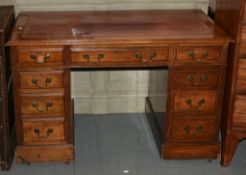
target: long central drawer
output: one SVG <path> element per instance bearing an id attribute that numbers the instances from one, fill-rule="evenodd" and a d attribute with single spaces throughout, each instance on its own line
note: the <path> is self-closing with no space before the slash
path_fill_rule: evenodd
<path id="1" fill-rule="evenodd" d="M 71 50 L 71 62 L 74 63 L 95 63 L 99 62 L 103 63 L 112 62 L 146 62 L 164 61 L 168 60 L 169 54 L 169 48 L 167 47 L 156 47 L 150 48 L 152 47 L 140 48 L 111 48 L 113 49 L 107 48 L 90 48 L 76 47 L 72 47 Z"/>

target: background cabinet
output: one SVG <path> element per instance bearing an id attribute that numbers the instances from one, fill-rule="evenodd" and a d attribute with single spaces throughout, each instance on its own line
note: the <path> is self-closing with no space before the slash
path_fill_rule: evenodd
<path id="1" fill-rule="evenodd" d="M 222 131 L 222 159 L 221 164 L 225 166 L 229 164 L 231 160 L 239 142 L 246 137 L 246 112 L 245 114 L 246 105 L 245 101 L 246 97 L 246 61 L 245 63 L 246 55 L 246 21 L 245 0 L 217 0 L 216 5 L 215 21 L 218 24 L 232 36 L 235 41 L 231 46 L 229 52 L 228 64 L 226 85 L 225 94 L 224 106 L 223 110 Z"/>
<path id="2" fill-rule="evenodd" d="M 4 49 L 4 44 L 10 32 L 9 32 L 12 27 L 14 23 L 14 8 L 9 6 L 3 7 L 3 5 L 0 9 L 0 139 L 0 162 L 2 169 L 6 170 L 10 168 L 12 161 L 14 149 L 14 115 L 12 93 L 12 84 L 10 71 L 9 54 L 8 50 Z"/>

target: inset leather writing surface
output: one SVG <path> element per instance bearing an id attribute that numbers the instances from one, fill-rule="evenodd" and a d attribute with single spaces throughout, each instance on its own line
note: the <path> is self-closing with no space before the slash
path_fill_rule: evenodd
<path id="1" fill-rule="evenodd" d="M 214 26 L 208 18 L 199 10 L 180 10 L 164 11 L 158 10 L 160 11 L 123 11 L 119 12 L 115 11 L 97 12 L 51 12 L 21 13 L 18 21 L 16 25 L 16 30 L 11 41 L 42 40 L 64 40 L 68 41 L 67 42 L 75 40 L 83 41 L 88 40 L 100 41 L 116 39 L 116 40 L 125 39 L 127 40 L 132 38 L 149 40 L 154 39 L 185 39 L 210 38 L 223 37 L 227 36 L 223 32 L 215 30 Z"/>

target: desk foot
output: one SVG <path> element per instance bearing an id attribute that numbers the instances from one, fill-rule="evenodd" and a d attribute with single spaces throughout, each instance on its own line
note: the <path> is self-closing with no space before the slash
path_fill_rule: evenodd
<path id="1" fill-rule="evenodd" d="M 218 141 L 217 143 L 211 144 L 202 144 L 204 145 L 198 144 L 186 144 L 168 143 L 164 143 L 162 149 L 161 158 L 166 159 L 212 159 L 216 159 L 220 150 L 220 144 Z"/>

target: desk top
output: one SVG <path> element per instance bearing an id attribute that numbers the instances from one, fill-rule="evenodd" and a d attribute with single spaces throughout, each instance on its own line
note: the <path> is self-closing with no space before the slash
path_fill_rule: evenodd
<path id="1" fill-rule="evenodd" d="M 138 43 L 161 42 L 183 40 L 211 40 L 224 41 L 229 39 L 225 33 L 219 28 L 200 10 L 157 10 L 153 11 L 96 11 L 74 12 L 24 12 L 19 15 L 12 37 L 8 44 L 9 45 L 14 45 L 29 44 L 33 45 L 38 44 L 56 44 L 60 45 L 73 44 L 90 44 L 125 43 Z"/>

